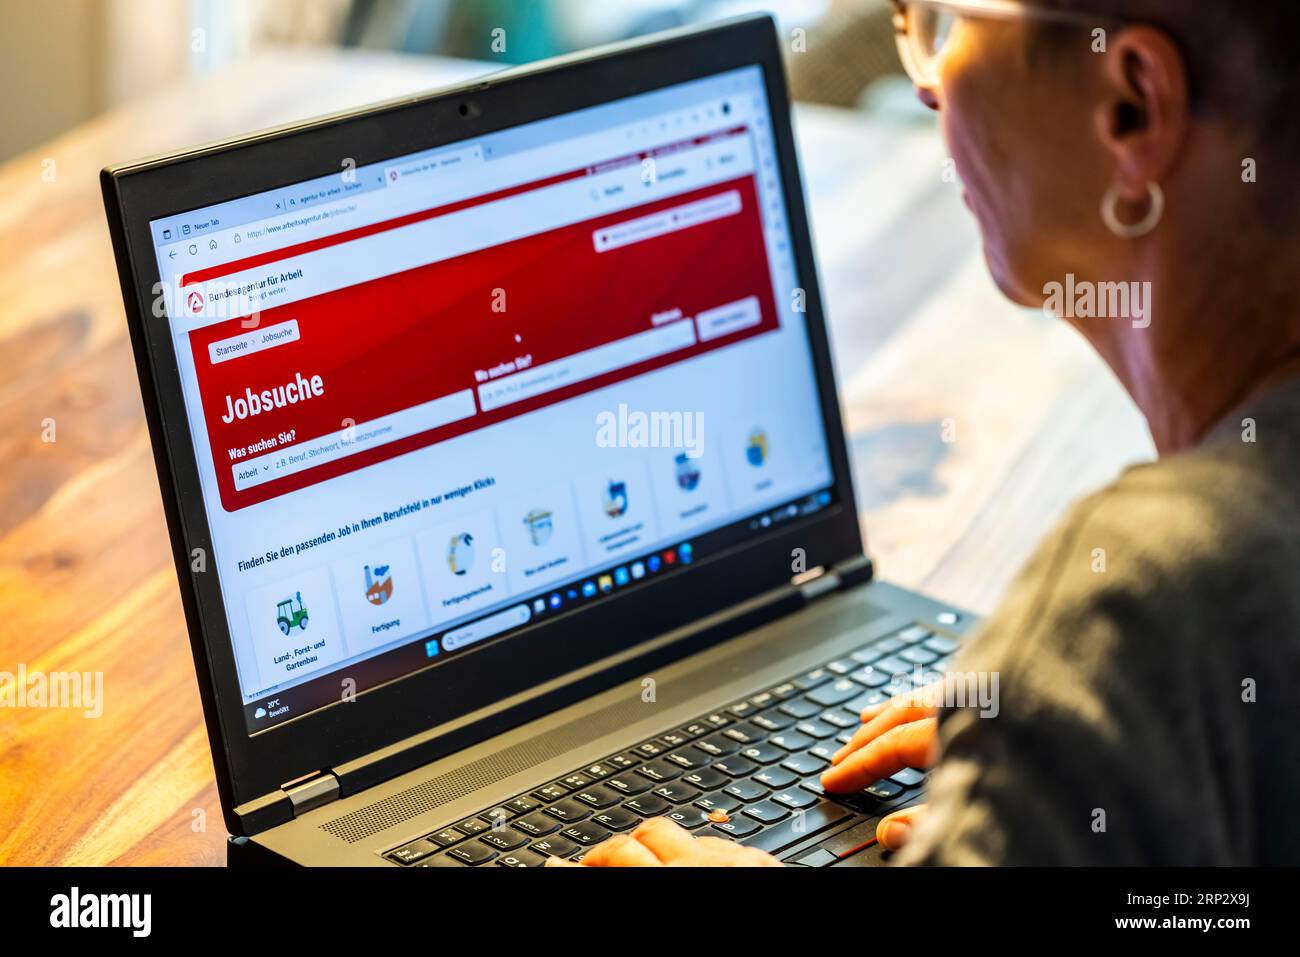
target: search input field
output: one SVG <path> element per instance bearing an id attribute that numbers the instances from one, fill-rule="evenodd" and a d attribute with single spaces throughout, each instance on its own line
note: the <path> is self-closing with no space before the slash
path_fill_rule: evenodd
<path id="1" fill-rule="evenodd" d="M 476 412 L 472 390 L 466 389 L 406 409 L 261 455 L 236 462 L 231 467 L 236 490 L 243 490 L 370 449 L 472 417 Z"/>
<path id="2" fill-rule="evenodd" d="M 695 345 L 696 337 L 693 323 L 689 320 L 681 320 L 627 337 L 480 385 L 478 389 L 479 402 L 484 412 L 522 401 L 629 366 Z"/>

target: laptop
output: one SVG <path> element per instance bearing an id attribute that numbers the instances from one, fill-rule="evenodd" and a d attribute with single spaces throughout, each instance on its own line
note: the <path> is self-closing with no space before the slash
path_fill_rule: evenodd
<path id="1" fill-rule="evenodd" d="M 823 794 L 817 777 L 870 704 L 937 678 L 974 620 L 969 614 L 876 580 L 862 542 L 792 131 L 778 35 L 768 16 L 664 34 L 501 73 L 461 86 L 104 170 L 101 179 L 233 861 L 391 867 L 535 866 L 554 856 L 572 859 L 650 816 L 665 815 L 691 830 L 758 846 L 805 867 L 880 863 L 874 822 L 922 795 L 924 773 L 910 769 L 848 797 Z"/>

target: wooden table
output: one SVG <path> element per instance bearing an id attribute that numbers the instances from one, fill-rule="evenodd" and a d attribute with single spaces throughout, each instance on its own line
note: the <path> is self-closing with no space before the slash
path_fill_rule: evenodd
<path id="1" fill-rule="evenodd" d="M 190 655 L 97 181 L 97 170 L 107 164 L 438 85 L 478 71 L 471 65 L 368 54 L 300 53 L 253 61 L 227 74 L 190 81 L 94 121 L 0 168 L 0 670 L 103 672 L 105 712 L 95 720 L 69 710 L 0 709 L 0 864 L 222 864 L 224 836 Z M 985 276 L 973 224 L 940 169 L 944 150 L 930 121 L 800 107 L 797 118 L 865 528 L 883 576 L 983 612 L 992 608 L 1011 575 L 1070 500 L 1112 478 L 1123 465 L 1152 454 L 1144 427 L 1109 374 L 1070 330 L 1044 317 L 1006 306 Z"/>

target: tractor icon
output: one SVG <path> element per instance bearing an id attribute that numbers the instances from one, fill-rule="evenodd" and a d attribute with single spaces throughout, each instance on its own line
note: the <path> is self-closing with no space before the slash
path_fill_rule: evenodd
<path id="1" fill-rule="evenodd" d="M 296 591 L 294 599 L 287 599 L 277 603 L 277 623 L 283 634 L 287 636 L 293 628 L 297 627 L 305 631 L 308 620 L 308 614 L 302 603 L 301 593 Z M 294 608 L 295 598 L 298 605 Z"/>

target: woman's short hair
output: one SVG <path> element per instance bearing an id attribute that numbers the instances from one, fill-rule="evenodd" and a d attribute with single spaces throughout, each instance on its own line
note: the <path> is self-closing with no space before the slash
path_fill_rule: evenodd
<path id="1" fill-rule="evenodd" d="M 1300 122 L 1296 122 L 1300 94 L 1300 0 L 1030 0 L 1036 5 L 1095 14 L 1103 30 L 1107 18 L 1151 24 L 1173 38 L 1186 59 L 1193 107 L 1199 114 L 1211 114 L 1239 127 L 1263 155 L 1292 167 L 1300 166 Z M 1055 47 L 1071 32 L 1066 28 L 1043 27 L 1042 32 Z"/>

